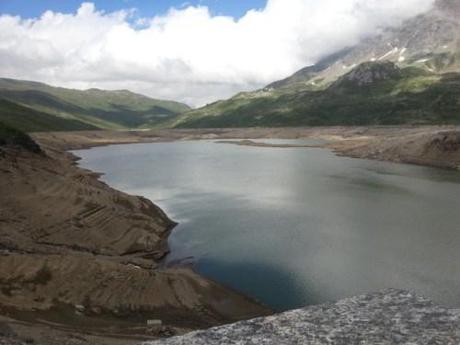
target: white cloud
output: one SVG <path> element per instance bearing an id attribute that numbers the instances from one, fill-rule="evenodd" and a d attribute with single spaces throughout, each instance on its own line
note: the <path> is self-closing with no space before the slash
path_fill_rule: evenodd
<path id="1" fill-rule="evenodd" d="M 197 105 L 229 96 L 238 91 L 257 88 L 284 77 L 325 55 L 343 47 L 354 44 L 383 27 L 396 24 L 402 20 L 427 10 L 434 0 L 269 0 L 263 10 L 251 10 L 239 20 L 224 16 L 212 16 L 206 7 L 186 6 L 180 9 L 172 9 L 165 15 L 134 20 L 134 9 L 109 13 L 98 11 L 92 3 L 83 3 L 75 14 L 64 14 L 47 11 L 39 19 L 26 19 L 5 15 L 0 15 L 0 76 L 36 80 L 62 86 L 82 88 L 97 87 L 110 89 L 127 88 L 155 97 L 175 99 Z"/>

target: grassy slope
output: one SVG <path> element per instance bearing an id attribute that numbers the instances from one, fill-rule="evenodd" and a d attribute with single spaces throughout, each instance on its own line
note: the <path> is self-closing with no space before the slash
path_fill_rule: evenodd
<path id="1" fill-rule="evenodd" d="M 58 117 L 42 112 L 31 109 L 9 101 L 0 99 L 0 121 L 4 124 L 26 132 L 54 131 L 75 130 L 86 130 L 97 129 L 97 127 L 91 125 L 77 120 Z"/>
<path id="2" fill-rule="evenodd" d="M 262 90 L 257 93 L 241 94 L 229 100 L 217 102 L 209 106 L 186 113 L 171 125 L 177 127 L 223 127 L 326 125 L 368 125 L 413 124 L 460 124 L 460 74 L 453 73 L 440 75 L 427 73 L 413 68 L 403 69 L 403 77 L 395 80 L 381 81 L 367 87 L 358 87 L 351 85 L 333 85 L 323 90 L 294 92 L 276 90 L 268 92 Z"/>
<path id="3" fill-rule="evenodd" d="M 188 106 L 177 102 L 158 100 L 124 90 L 118 91 L 107 91 L 95 89 L 85 90 L 84 91 L 53 87 L 45 84 L 33 82 L 8 79 L 0 79 L 0 98 L 5 99 L 53 116 L 76 120 L 101 128 L 126 128 L 155 127 L 179 113 L 189 110 Z"/>

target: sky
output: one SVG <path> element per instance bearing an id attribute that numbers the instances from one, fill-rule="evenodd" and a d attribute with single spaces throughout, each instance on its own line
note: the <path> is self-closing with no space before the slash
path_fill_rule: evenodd
<path id="1" fill-rule="evenodd" d="M 398 25 L 403 20 L 428 10 L 432 6 L 433 0 L 191 0 L 105 0 L 86 2 L 75 0 L 0 0 L 0 77 L 5 77 L 39 81 L 59 86 L 83 89 L 96 87 L 106 89 L 127 89 L 153 97 L 181 101 L 193 106 L 200 106 L 218 99 L 227 98 L 238 92 L 258 89 L 276 80 L 281 79 L 335 51 L 356 44 L 386 27 Z"/>
<path id="2" fill-rule="evenodd" d="M 242 1 L 232 0 L 150 0 L 99 0 L 93 2 L 97 8 L 109 12 L 117 11 L 129 8 L 136 8 L 141 16 L 150 17 L 165 13 L 171 8 L 183 8 L 189 6 L 207 6 L 214 15 L 228 15 L 237 18 L 241 18 L 249 9 L 259 9 L 265 7 L 266 0 L 246 0 Z M 14 15 L 18 15 L 24 18 L 31 18 L 38 17 L 47 10 L 51 10 L 56 12 L 71 13 L 77 11 L 83 1 L 79 0 L 32 0 L 0 0 L 0 12 Z"/>

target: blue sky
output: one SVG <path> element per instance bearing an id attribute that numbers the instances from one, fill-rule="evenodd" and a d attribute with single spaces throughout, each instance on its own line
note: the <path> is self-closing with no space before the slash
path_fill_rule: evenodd
<path id="1" fill-rule="evenodd" d="M 237 18 L 242 17 L 249 9 L 259 9 L 265 6 L 267 0 L 86 0 L 89 2 L 93 2 L 99 10 L 103 10 L 109 12 L 125 8 L 137 8 L 141 17 L 151 17 L 156 15 L 163 14 L 171 7 L 181 8 L 187 5 L 201 5 L 209 7 L 211 11 L 214 15 L 228 15 Z M 19 15 L 24 18 L 29 18 L 38 17 L 47 10 L 62 12 L 66 13 L 75 12 L 84 0 L 0 0 L 0 13 L 5 14 Z"/>

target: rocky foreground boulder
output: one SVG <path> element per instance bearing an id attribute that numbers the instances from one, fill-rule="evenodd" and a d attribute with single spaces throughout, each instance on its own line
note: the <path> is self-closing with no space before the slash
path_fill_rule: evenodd
<path id="1" fill-rule="evenodd" d="M 288 344 L 301 344 L 318 345 L 333 344 L 338 345 L 371 344 L 375 345 L 400 344 L 423 345 L 434 344 L 453 345 L 460 344 L 460 310 L 451 310 L 435 305 L 429 300 L 404 291 L 395 290 L 386 291 L 345 299 L 336 303 L 317 306 L 296 310 L 273 316 L 246 321 L 202 331 L 194 332 L 184 336 L 146 343 L 142 345 L 199 345 L 218 344 L 222 345 L 253 344 L 275 345 Z"/>

